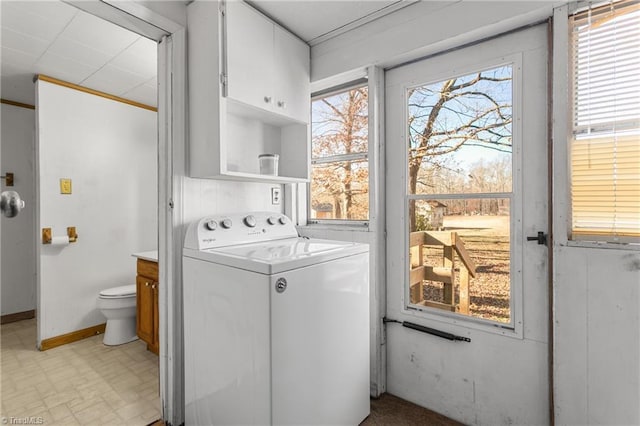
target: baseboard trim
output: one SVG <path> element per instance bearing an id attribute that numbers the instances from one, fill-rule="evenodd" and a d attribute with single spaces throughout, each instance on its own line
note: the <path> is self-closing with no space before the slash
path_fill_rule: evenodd
<path id="1" fill-rule="evenodd" d="M 30 311 L 19 312 L 10 314 L 2 315 L 0 318 L 0 324 L 6 324 L 23 320 L 31 319 L 35 317 L 35 310 L 28 310 Z"/>
<path id="2" fill-rule="evenodd" d="M 43 351 L 77 341 L 100 334 L 104 333 L 106 327 L 106 323 L 105 323 L 79 330 L 73 332 L 58 336 L 42 340 L 39 350 Z"/>

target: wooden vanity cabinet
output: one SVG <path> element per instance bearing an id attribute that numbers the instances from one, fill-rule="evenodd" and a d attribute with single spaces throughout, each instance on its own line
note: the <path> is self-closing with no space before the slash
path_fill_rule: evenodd
<path id="1" fill-rule="evenodd" d="M 156 354 L 159 354 L 159 322 L 158 299 L 158 263 L 142 259 L 137 259 L 137 274 L 136 281 L 137 291 L 136 295 L 137 299 L 137 314 L 136 318 L 137 326 L 137 334 L 139 338 L 147 343 L 147 349 Z"/>

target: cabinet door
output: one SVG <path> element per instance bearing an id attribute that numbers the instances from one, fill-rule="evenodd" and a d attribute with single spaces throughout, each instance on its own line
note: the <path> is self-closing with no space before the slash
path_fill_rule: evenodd
<path id="1" fill-rule="evenodd" d="M 137 323 L 137 333 L 140 339 L 141 339 L 150 345 L 154 345 L 154 295 L 153 280 L 143 276 L 137 276 L 136 280 L 137 290 L 137 315 L 136 319 Z"/>
<path id="2" fill-rule="evenodd" d="M 310 55 L 309 46 L 282 28 L 275 26 L 275 91 L 275 111 L 305 123 L 310 123 Z"/>
<path id="3" fill-rule="evenodd" d="M 274 24 L 252 8 L 241 1 L 227 2 L 226 21 L 227 69 L 227 97 L 267 110 L 272 110 L 275 99 L 273 91 L 274 35 Z"/>

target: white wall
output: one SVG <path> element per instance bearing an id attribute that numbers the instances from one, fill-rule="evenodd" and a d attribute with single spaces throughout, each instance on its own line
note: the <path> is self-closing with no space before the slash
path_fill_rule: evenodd
<path id="1" fill-rule="evenodd" d="M 311 52 L 311 81 L 322 80 L 342 73 L 372 65 L 379 65 L 386 67 L 473 41 L 543 19 L 551 15 L 553 2 L 547 1 L 470 1 L 438 2 L 425 1 L 419 2 L 312 47 Z"/>
<path id="2" fill-rule="evenodd" d="M 581 424 L 612 424 L 625 425 L 640 424 L 640 255 L 638 251 L 558 246 L 554 251 L 556 267 L 554 282 L 555 296 L 555 373 L 556 423 L 560 425 Z"/>
<path id="3" fill-rule="evenodd" d="M 135 0 L 135 2 L 143 6 L 184 27 L 187 27 L 187 22 L 186 5 L 184 1 L 162 0 L 164 1 L 152 0 Z M 118 6 L 117 1 L 113 2 L 116 7 Z"/>
<path id="4" fill-rule="evenodd" d="M 39 284 L 38 319 L 39 341 L 102 323 L 106 320 L 95 305 L 101 289 L 135 283 L 136 262 L 131 253 L 157 249 L 157 129 L 155 112 L 44 82 L 37 81 L 38 178 L 39 192 L 38 237 L 41 228 L 51 227 L 55 236 L 65 235 L 67 226 L 75 226 L 79 236 L 79 241 L 63 248 L 38 244 L 40 280 Z M 59 178 L 72 178 L 72 195 L 60 195 Z"/>
<path id="5" fill-rule="evenodd" d="M 13 187 L 7 187 L 2 179 L 2 191 L 11 190 L 17 191 L 26 204 L 25 209 L 17 216 L 13 218 L 1 217 L 2 236 L 1 265 L 1 315 L 34 310 L 36 305 L 35 204 L 34 160 L 35 128 L 35 110 L 3 104 L 1 104 L 1 143 L 2 159 L 0 173 L 13 172 L 15 181 Z"/>
<path id="6" fill-rule="evenodd" d="M 198 220 L 207 215 L 255 211 L 264 211 L 283 212 L 283 204 L 277 205 L 271 205 L 271 187 L 279 187 L 282 193 L 282 185 L 272 184 L 204 179 L 184 178 L 184 195 L 183 214 L 185 225 Z"/>

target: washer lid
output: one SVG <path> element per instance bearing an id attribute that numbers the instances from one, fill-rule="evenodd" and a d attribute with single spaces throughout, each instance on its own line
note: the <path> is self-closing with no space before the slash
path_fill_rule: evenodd
<path id="1" fill-rule="evenodd" d="M 341 250 L 353 244 L 344 242 L 299 238 L 278 240 L 262 243 L 255 243 L 226 247 L 223 249 L 211 250 L 226 253 L 224 254 L 261 262 L 277 262 L 284 259 L 291 260 L 302 257 L 311 256 L 317 256 L 321 254 L 336 250 Z"/>
<path id="2" fill-rule="evenodd" d="M 298 237 L 257 243 L 244 244 L 197 251 L 184 249 L 185 256 L 197 258 L 207 261 L 265 274 L 274 274 L 361 253 L 368 252 L 368 244 Z"/>
<path id="3" fill-rule="evenodd" d="M 109 297 L 113 298 L 131 296 L 136 294 L 136 284 L 131 284 L 133 285 L 128 285 L 111 288 L 100 291 L 100 296 L 105 297 Z"/>

